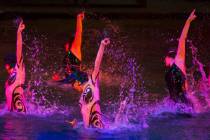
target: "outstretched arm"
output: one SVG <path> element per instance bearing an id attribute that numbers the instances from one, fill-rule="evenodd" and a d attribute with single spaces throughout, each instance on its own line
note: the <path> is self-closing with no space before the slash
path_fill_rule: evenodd
<path id="1" fill-rule="evenodd" d="M 110 44 L 110 39 L 108 38 L 106 38 L 102 40 L 99 48 L 95 62 L 94 70 L 92 74 L 92 77 L 95 81 L 97 77 L 98 76 L 100 67 L 104 52 L 105 47 L 109 44 Z"/>
<path id="2" fill-rule="evenodd" d="M 81 61 L 82 59 L 81 52 L 82 36 L 82 24 L 84 17 L 84 12 L 83 12 L 79 14 L 78 13 L 77 19 L 76 32 L 74 40 L 70 49 L 73 54 Z"/>
<path id="3" fill-rule="evenodd" d="M 193 10 L 190 15 L 185 24 L 180 37 L 179 39 L 179 43 L 176 57 L 175 58 L 175 62 L 178 67 L 185 73 L 186 73 L 185 70 L 185 45 L 187 36 L 191 22 L 196 18 L 195 11 L 196 10 Z"/>
<path id="4" fill-rule="evenodd" d="M 17 65 L 19 66 L 22 66 L 23 61 L 22 50 L 22 32 L 25 28 L 25 26 L 23 22 L 24 21 L 21 21 L 18 28 L 17 33 L 17 42 L 16 55 L 17 59 L 16 57 L 17 61 Z"/>

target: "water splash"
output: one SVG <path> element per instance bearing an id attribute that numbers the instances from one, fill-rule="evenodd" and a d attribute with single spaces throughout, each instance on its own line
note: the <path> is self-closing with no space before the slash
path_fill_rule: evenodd
<path id="1" fill-rule="evenodd" d="M 166 113 L 177 114 L 184 114 L 188 113 L 190 114 L 194 113 L 194 111 L 192 107 L 187 105 L 183 103 L 175 103 L 175 102 L 171 100 L 169 96 L 165 97 L 162 101 L 156 102 L 149 106 L 148 109 L 148 114 L 153 117 L 157 117 L 158 115 L 158 117 L 162 114 Z"/>
<path id="2" fill-rule="evenodd" d="M 142 76 L 143 68 L 137 61 L 133 54 L 128 49 L 131 41 L 129 37 L 119 26 L 114 24 L 111 20 L 105 17 L 91 13 L 88 13 L 88 15 L 95 19 L 99 19 L 103 26 L 98 29 L 97 27 L 93 27 L 86 30 L 84 34 L 86 39 L 84 44 L 85 44 L 87 48 L 90 44 L 98 44 L 103 38 L 108 37 L 111 39 L 111 43 L 109 47 L 107 47 L 103 61 L 102 68 L 100 69 L 104 72 L 101 72 L 102 82 L 106 82 L 106 91 L 112 93 L 111 97 L 112 98 L 105 102 L 108 108 L 105 114 L 114 120 L 116 126 L 121 124 L 125 125 L 134 124 L 144 124 L 146 128 L 146 114 L 143 109 L 147 104 L 146 98 L 148 98 L 148 94 L 146 94 L 145 84 Z M 117 88 L 116 93 L 108 90 L 110 86 L 115 86 L 116 90 Z M 89 68 L 93 67 L 93 64 L 88 64 Z M 102 95 L 108 94 L 103 91 Z M 108 79 L 111 79 L 109 84 Z M 98 51 L 94 50 L 96 52 Z"/>
<path id="3" fill-rule="evenodd" d="M 26 59 L 28 76 L 27 87 L 25 94 L 27 97 L 27 109 L 28 114 L 39 115 L 44 116 L 48 115 L 52 115 L 54 113 L 60 113 L 64 114 L 64 113 L 68 114 L 67 112 L 67 108 L 61 105 L 58 105 L 59 97 L 61 96 L 57 96 L 54 94 L 55 90 L 56 89 L 50 88 L 48 87 L 46 83 L 46 79 L 49 79 L 49 76 L 52 72 L 50 68 L 52 66 L 48 64 L 45 60 L 51 57 L 49 54 L 46 54 L 49 45 L 50 45 L 48 40 L 47 40 L 46 36 L 42 35 L 41 35 L 35 31 L 29 31 L 24 37 L 24 44 L 26 48 Z"/>
<path id="4" fill-rule="evenodd" d="M 192 41 L 188 40 L 187 44 L 191 50 L 192 54 L 192 60 L 193 68 L 187 70 L 188 93 L 187 96 L 192 103 L 193 107 L 180 103 L 176 103 L 172 101 L 171 101 L 169 96 L 165 97 L 162 101 L 157 101 L 152 103 L 147 109 L 148 114 L 152 116 L 157 116 L 165 112 L 168 112 L 176 114 L 179 113 L 190 113 L 190 114 L 194 113 L 198 113 L 205 112 L 209 110 L 209 103 L 208 90 L 209 90 L 207 78 L 204 70 L 204 66 L 198 59 L 198 51 L 196 47 L 194 46 Z M 170 38 L 167 43 L 174 42 L 172 43 L 177 42 L 177 39 Z"/>
<path id="5" fill-rule="evenodd" d="M 117 88 L 119 88 L 117 94 L 112 92 L 113 96 L 117 98 L 108 101 L 108 111 L 104 114 L 108 114 L 109 118 L 113 118 L 114 122 L 114 126 L 118 126 L 119 127 L 123 126 L 132 127 L 132 125 L 140 124 L 139 128 L 144 127 L 148 127 L 146 120 L 146 114 L 144 109 L 147 105 L 147 100 L 144 99 L 149 97 L 147 93 L 146 95 L 146 90 L 144 85 L 144 81 L 142 76 L 143 66 L 139 65 L 133 55 L 129 53 L 127 49 L 129 44 L 126 42 L 129 42 L 129 37 L 121 32 L 118 26 L 116 26 L 109 20 L 105 22 L 105 26 L 102 31 L 98 30 L 94 30 L 94 34 L 95 32 L 97 41 L 104 37 L 111 37 L 111 45 L 107 49 L 105 55 L 106 55 L 102 62 L 109 67 L 103 66 L 102 71 L 103 69 L 102 78 L 104 73 L 108 73 L 110 75 L 105 75 L 112 81 L 110 85 L 106 85 L 107 87 L 115 85 L 117 82 Z M 106 94 L 105 92 L 100 94 Z M 93 38 L 92 35 L 91 33 L 91 38 Z M 90 42 L 89 42 L 91 44 L 95 44 Z M 103 78 L 102 82 L 105 80 Z M 96 40 L 92 40 L 93 42 Z"/>
<path id="6" fill-rule="evenodd" d="M 210 107 L 209 89 L 208 80 L 206 74 L 204 70 L 204 65 L 199 61 L 198 56 L 198 51 L 196 47 L 194 45 L 192 41 L 188 41 L 189 45 L 190 43 L 190 47 L 192 54 L 192 60 L 193 66 L 190 71 L 188 75 L 189 89 L 188 93 L 189 92 L 188 96 L 191 100 L 193 102 L 194 108 L 197 113 L 208 111 Z"/>

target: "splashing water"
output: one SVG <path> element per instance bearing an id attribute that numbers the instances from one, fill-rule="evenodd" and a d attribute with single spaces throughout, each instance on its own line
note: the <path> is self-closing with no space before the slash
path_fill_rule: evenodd
<path id="1" fill-rule="evenodd" d="M 114 25 L 110 20 L 104 18 L 105 26 L 102 32 L 98 32 L 98 36 L 100 36 L 95 38 L 110 37 L 111 39 L 111 45 L 106 52 L 107 58 L 105 58 L 106 64 L 110 67 L 103 67 L 102 69 L 112 75 L 118 75 L 118 77 L 121 77 L 118 82 L 119 92 L 117 104 L 116 106 L 116 100 L 110 102 L 115 107 L 120 109 L 115 109 L 114 113 L 107 113 L 114 117 L 115 125 L 122 125 L 137 124 L 141 124 L 145 127 L 147 127 L 146 120 L 146 112 L 141 108 L 146 108 L 147 104 L 147 100 L 144 99 L 148 97 L 145 89 L 144 82 L 143 78 L 141 74 L 143 69 L 143 67 L 139 65 L 134 57 L 130 57 L 133 55 L 128 53 L 129 51 L 125 48 L 128 48 L 128 44 L 129 40 L 128 36 L 123 34 L 120 30 L 119 26 Z"/>
<path id="2" fill-rule="evenodd" d="M 142 103 L 142 100 L 147 97 L 143 78 L 141 74 L 143 69 L 137 62 L 135 58 L 126 50 L 127 46 L 127 42 L 129 42 L 129 38 L 121 32 L 120 33 L 119 27 L 114 25 L 109 19 L 102 17 L 97 17 L 103 22 L 104 26 L 103 30 L 91 28 L 84 30 L 84 42 L 85 46 L 82 48 L 86 48 L 92 44 L 98 44 L 97 42 L 101 41 L 102 38 L 107 37 L 111 38 L 111 44 L 106 50 L 101 70 L 101 81 L 105 83 L 105 88 L 115 85 L 118 89 L 119 93 L 112 93 L 114 97 L 118 97 L 114 100 L 111 100 L 105 103 L 110 108 L 115 108 L 111 111 L 105 112 L 109 117 L 107 118 L 114 118 L 115 124 L 120 124 L 119 120 L 125 124 L 138 124 L 142 122 L 146 126 L 145 120 L 146 120 L 144 111 L 140 109 L 148 105 L 146 102 Z M 28 51 L 27 58 L 31 58 L 28 63 L 33 64 L 30 71 L 31 75 L 30 80 L 30 84 L 33 100 L 33 102 L 40 108 L 41 105 L 44 109 L 48 108 L 51 110 L 56 111 L 61 106 L 55 102 L 52 103 L 52 99 L 47 99 L 48 95 L 53 96 L 53 90 L 48 87 L 47 86 L 44 81 L 46 79 L 50 76 L 55 69 L 59 69 L 60 65 L 58 65 L 60 60 L 55 59 L 53 66 L 44 65 L 44 61 L 43 63 L 42 60 L 47 59 L 45 57 L 49 56 L 47 46 L 53 44 L 47 44 L 47 38 L 43 36 L 36 33 L 30 33 L 27 39 L 28 42 L 32 42 L 31 46 L 28 47 Z M 90 51 L 84 51 L 86 57 L 82 68 L 89 71 L 93 66 L 94 60 L 92 56 L 87 54 L 92 52 Z M 123 108 L 122 104 L 126 101 L 123 111 L 117 109 L 118 107 Z M 111 79 L 115 79 L 116 83 L 112 82 L 106 82 Z M 119 118 L 124 118 L 124 117 L 128 119 L 125 121 Z M 87 60 L 91 60 L 91 64 L 85 61 Z"/>
<path id="3" fill-rule="evenodd" d="M 190 45 L 190 48 L 192 52 L 192 56 L 193 60 L 192 59 L 193 64 L 193 67 L 189 75 L 188 74 L 189 79 L 187 80 L 190 82 L 189 90 L 190 96 L 188 97 L 192 100 L 194 107 L 194 108 L 197 113 L 208 111 L 210 106 L 210 99 L 208 93 L 209 95 L 209 89 L 208 80 L 206 74 L 204 70 L 204 66 L 198 59 L 198 51 L 196 47 L 194 46 L 192 41 L 188 41 Z"/>
<path id="4" fill-rule="evenodd" d="M 25 38 L 24 43 L 26 47 L 26 58 L 27 64 L 28 76 L 30 80 L 28 80 L 27 91 L 26 89 L 27 101 L 27 106 L 28 114 L 39 115 L 44 116 L 48 115 L 52 115 L 53 113 L 57 113 L 68 114 L 67 108 L 60 105 L 58 105 L 58 100 L 60 96 L 55 96 L 54 91 L 55 93 L 55 89 L 47 87 L 45 80 L 50 78 L 48 78 L 51 71 L 50 72 L 50 67 L 51 65 L 45 63 L 49 63 L 45 61 L 47 57 L 48 58 L 50 59 L 50 55 L 46 55 L 48 43 L 47 38 L 43 35 L 38 34 L 37 32 L 31 32 L 33 31 L 26 33 L 24 38 Z M 70 110 L 69 107 L 68 110 Z"/>
<path id="5" fill-rule="evenodd" d="M 84 29 L 84 48 L 89 46 L 93 44 L 97 44 L 103 37 L 111 37 L 112 44 L 107 49 L 103 60 L 101 76 L 101 81 L 105 83 L 104 88 L 115 85 L 118 89 L 109 100 L 105 101 L 104 106 L 109 106 L 104 116 L 109 116 L 108 119 L 114 120 L 114 124 L 117 126 L 121 125 L 138 124 L 144 127 L 148 127 L 146 121 L 149 114 L 155 115 L 164 112 L 192 112 L 191 108 L 189 108 L 181 104 L 174 104 L 167 98 L 160 103 L 160 102 L 154 105 L 149 105 L 149 94 L 146 92 L 142 75 L 143 67 L 137 63 L 136 59 L 133 56 L 127 49 L 129 37 L 122 32 L 119 28 L 119 26 L 114 25 L 109 19 L 101 17 L 100 18 L 104 25 L 103 30 L 100 30 L 96 28 Z M 57 59 L 57 57 L 50 53 L 49 46 L 53 47 L 53 42 L 50 43 L 44 35 L 41 35 L 36 32 L 30 32 L 25 37 L 26 39 L 25 44 L 27 47 L 26 57 L 30 65 L 28 69 L 30 74 L 30 79 L 28 82 L 28 93 L 31 93 L 28 109 L 31 114 L 39 114 L 44 115 L 51 114 L 58 112 L 65 114 L 70 114 L 72 108 L 67 107 L 64 103 L 62 106 L 58 100 L 62 100 L 61 95 L 56 93 L 56 89 L 47 86 L 45 82 L 52 75 L 53 71 L 58 71 L 63 66 L 59 65 L 62 60 Z M 93 66 L 92 60 L 94 62 L 92 55 L 86 55 L 87 60 L 91 60 L 91 64 L 85 61 L 82 68 L 89 71 Z M 45 62 L 46 58 L 49 58 L 53 63 L 50 65 Z M 62 54 L 63 50 L 58 50 L 56 47 L 55 53 Z M 85 54 L 91 53 L 91 51 L 87 52 L 85 50 Z"/>
<path id="6" fill-rule="evenodd" d="M 105 110 L 104 116 L 106 120 L 112 118 L 114 121 L 115 126 L 124 125 L 124 126 L 132 124 L 139 124 L 144 127 L 148 127 L 146 121 L 148 115 L 156 115 L 165 112 L 192 112 L 192 109 L 182 104 L 175 104 L 167 98 L 160 102 L 149 106 L 149 95 L 146 91 L 143 78 L 141 74 L 143 70 L 142 66 L 138 64 L 132 53 L 127 50 L 129 37 L 122 32 L 119 27 L 115 25 L 108 19 L 103 17 L 99 17 L 104 24 L 103 31 L 96 28 L 84 29 L 84 40 L 85 48 L 93 44 L 97 44 L 103 37 L 110 37 L 112 42 L 110 46 L 106 50 L 101 70 L 101 79 L 102 83 L 105 83 L 105 88 L 115 85 L 118 89 L 117 91 L 109 101 L 105 101 L 104 106 L 108 106 L 107 112 Z M 26 34 L 26 44 L 28 44 L 26 57 L 31 65 L 29 69 L 30 77 L 28 87 L 28 91 L 30 91 L 32 99 L 29 105 L 29 110 L 33 110 L 30 113 L 38 112 L 40 114 L 52 114 L 60 111 L 64 114 L 68 114 L 71 112 L 63 110 L 72 110 L 65 105 L 61 106 L 57 94 L 54 88 L 46 86 L 45 82 L 53 72 L 59 70 L 61 66 L 59 61 L 56 57 L 52 58 L 49 52 L 49 46 L 53 47 L 53 43 L 49 43 L 46 37 L 35 32 Z M 93 66 L 94 57 L 91 55 L 86 55 L 87 60 L 91 60 L 91 62 L 83 62 L 83 69 L 90 71 Z M 53 64 L 50 65 L 43 62 L 46 58 L 47 56 L 52 60 Z M 60 50 L 56 48 L 55 52 L 61 54 Z M 92 51 L 86 52 L 85 50 L 85 54 L 90 54 Z M 93 51 L 97 52 L 97 47 L 95 47 Z"/>
<path id="7" fill-rule="evenodd" d="M 167 97 L 161 102 L 154 103 L 148 108 L 149 112 L 149 114 L 155 115 L 155 116 L 165 112 L 178 113 L 198 113 L 205 112 L 209 110 L 209 95 L 208 90 L 209 90 L 207 78 L 203 67 L 205 66 L 198 60 L 197 48 L 193 45 L 192 41 L 188 40 L 187 42 L 189 45 L 190 50 L 191 48 L 192 54 L 192 60 L 193 66 L 192 68 L 188 70 L 187 74 L 188 92 L 187 96 L 190 101 L 192 102 L 193 106 L 193 108 L 186 105 L 185 104 L 175 103 L 172 101 L 171 101 L 169 97 Z M 173 43 L 175 39 L 170 39 L 169 42 L 172 41 Z"/>
<path id="8" fill-rule="evenodd" d="M 192 106 L 187 105 L 183 103 L 176 103 L 170 99 L 169 94 L 167 94 L 169 95 L 162 100 L 161 101 L 157 100 L 153 102 L 148 106 L 147 111 L 146 111 L 149 116 L 156 116 L 154 117 L 161 116 L 163 114 L 167 114 L 168 112 L 168 116 L 170 114 L 190 114 L 195 113 L 195 112 Z M 173 37 L 172 38 L 166 38 L 166 43 L 176 45 L 178 40 Z M 192 84 L 193 83 L 188 84 L 191 86 Z M 166 36 L 168 37 L 168 35 Z M 189 81 L 191 81 L 190 79 Z"/>

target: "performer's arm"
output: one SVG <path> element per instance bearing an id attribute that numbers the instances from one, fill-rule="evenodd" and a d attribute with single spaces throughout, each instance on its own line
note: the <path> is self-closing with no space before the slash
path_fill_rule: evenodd
<path id="1" fill-rule="evenodd" d="M 17 42 L 16 55 L 17 59 L 16 57 L 17 61 L 17 65 L 20 67 L 22 67 L 23 62 L 22 47 L 22 32 L 25 28 L 25 24 L 24 26 L 23 21 L 21 21 L 18 28 L 17 33 Z"/>
<path id="2" fill-rule="evenodd" d="M 179 39 L 179 43 L 176 57 L 175 58 L 175 62 L 178 67 L 185 73 L 186 73 L 185 68 L 185 45 L 187 36 L 191 22 L 196 18 L 195 11 L 196 10 L 193 10 L 186 22 L 182 31 L 181 35 Z"/>
<path id="3" fill-rule="evenodd" d="M 100 67 L 102 60 L 104 52 L 105 47 L 109 44 L 110 44 L 110 42 L 109 38 L 106 38 L 102 40 L 99 48 L 95 62 L 94 70 L 92 74 L 92 77 L 95 81 L 97 77 L 98 76 Z"/>

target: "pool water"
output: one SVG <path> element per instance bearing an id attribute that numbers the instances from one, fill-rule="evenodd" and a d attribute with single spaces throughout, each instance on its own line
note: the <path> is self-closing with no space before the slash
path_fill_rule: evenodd
<path id="1" fill-rule="evenodd" d="M 102 130 L 88 129 L 84 129 L 81 122 L 79 122 L 77 127 L 73 128 L 69 125 L 61 114 L 54 115 L 46 117 L 40 117 L 28 115 L 15 114 L 11 113 L 6 113 L 0 117 L 0 139 L 5 140 L 11 139 L 24 140 L 47 140 L 45 139 L 54 140 L 58 140 L 79 139 L 83 140 L 100 139 L 122 139 L 129 140 L 127 139 L 146 140 L 178 140 L 209 140 L 210 136 L 210 113 L 195 115 L 184 114 L 182 115 L 177 115 L 170 113 L 165 113 L 156 117 L 149 118 L 148 123 L 150 128 L 141 128 L 136 124 L 132 124 L 119 126 L 112 126 L 108 129 Z"/>

